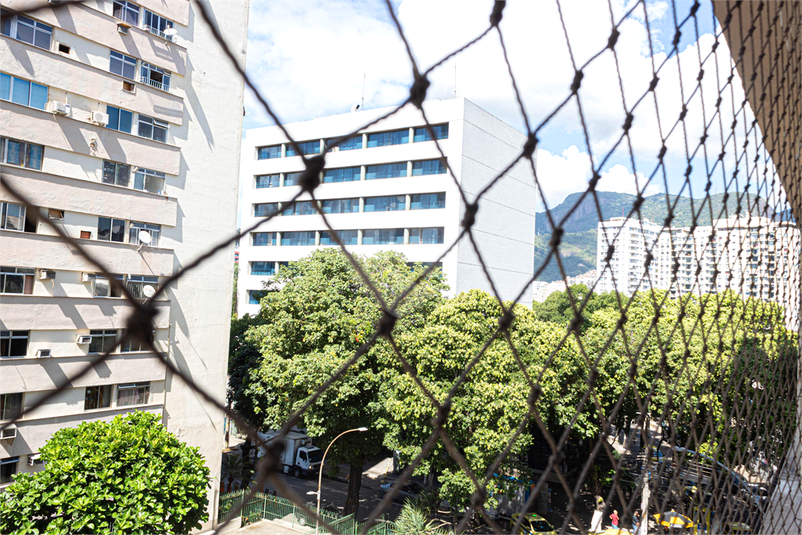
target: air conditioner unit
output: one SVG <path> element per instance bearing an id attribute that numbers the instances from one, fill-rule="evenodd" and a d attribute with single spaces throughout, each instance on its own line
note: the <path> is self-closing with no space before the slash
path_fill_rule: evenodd
<path id="1" fill-rule="evenodd" d="M 71 105 L 65 102 L 57 101 L 52 101 L 48 103 L 48 111 L 60 115 L 69 115 L 71 111 Z"/>
<path id="2" fill-rule="evenodd" d="M 102 126 L 106 126 L 109 121 L 109 115 L 98 111 L 92 111 L 91 121 L 94 123 Z"/>
<path id="3" fill-rule="evenodd" d="M 41 358 L 47 358 L 51 357 L 51 349 L 38 349 L 36 352 L 36 357 Z"/>
<path id="4" fill-rule="evenodd" d="M 118 23 L 117 28 L 117 30 L 120 34 L 127 35 L 129 30 L 130 26 L 124 23 Z"/>
<path id="5" fill-rule="evenodd" d="M 4 429 L 0 433 L 0 440 L 5 440 L 12 439 L 16 438 L 17 434 L 17 428 L 13 425 Z"/>
<path id="6" fill-rule="evenodd" d="M 86 345 L 91 343 L 91 341 L 92 337 L 88 335 L 81 335 L 77 337 L 77 339 L 76 343 L 79 345 Z"/>
<path id="7" fill-rule="evenodd" d="M 39 278 L 42 280 L 51 280 L 55 279 L 57 273 L 53 270 L 46 270 L 42 269 L 39 273 Z"/>
<path id="8" fill-rule="evenodd" d="M 92 282 L 95 278 L 93 274 L 87 273 L 82 273 L 81 277 L 81 281 L 84 282 Z"/>

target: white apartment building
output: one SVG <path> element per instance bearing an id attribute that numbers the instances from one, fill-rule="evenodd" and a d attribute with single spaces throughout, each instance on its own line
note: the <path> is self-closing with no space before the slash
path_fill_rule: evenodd
<path id="1" fill-rule="evenodd" d="M 792 223 L 775 221 L 764 217 L 734 217 L 717 220 L 714 225 L 666 229 L 650 221 L 616 217 L 598 223 L 597 254 L 597 271 L 601 274 L 597 288 L 598 292 L 619 291 L 631 296 L 636 290 L 669 289 L 672 295 L 717 293 L 730 289 L 745 298 L 752 297 L 779 303 L 786 308 L 786 318 L 792 318 L 790 325 L 796 325 L 796 298 L 798 294 L 799 276 L 797 265 L 799 242 L 799 232 Z M 609 244 L 615 245 L 610 269 L 605 269 Z M 648 253 L 653 256 L 646 275 L 646 261 Z"/>
<path id="2" fill-rule="evenodd" d="M 106 420 L 135 409 L 160 414 L 167 429 L 191 446 L 198 446 L 215 479 L 220 473 L 223 415 L 165 368 L 161 358 L 130 342 L 118 348 L 113 356 L 34 411 L 29 407 L 121 338 L 131 307 L 92 266 L 61 240 L 45 222 L 52 222 L 81 244 L 140 299 L 152 294 L 152 288 L 232 233 L 236 223 L 236 202 L 244 86 L 192 3 L 185 0 L 157 1 L 94 0 L 81 3 L 41 3 L 46 7 L 25 15 L 13 11 L 32 5 L 28 2 L 3 0 L 0 34 L 0 153 L 4 180 L 27 196 L 38 209 L 28 211 L 3 188 L 0 197 L 0 421 L 23 412 L 23 417 L 0 439 L 0 490 L 11 482 L 14 474 L 41 469 L 36 453 L 56 430 L 88 420 Z M 171 285 L 157 304 L 155 342 L 167 358 L 222 403 L 225 397 L 232 274 L 233 245 Z M 248 9 L 247 0 L 238 0 L 210 6 L 218 26 L 244 66 Z M 216 518 L 218 480 L 212 480 L 209 529 Z"/>
<path id="3" fill-rule="evenodd" d="M 333 227 L 352 252 L 369 256 L 390 248 L 404 253 L 409 262 L 436 263 L 458 237 L 465 208 L 460 195 L 461 187 L 469 202 L 519 155 L 526 140 L 526 136 L 464 98 L 426 102 L 422 105 L 446 158 L 442 159 L 419 111 L 410 106 L 349 138 L 326 155 L 326 167 L 315 195 Z M 260 293 L 265 283 L 283 263 L 299 260 L 320 247 L 337 246 L 308 196 L 291 208 L 285 205 L 301 190 L 297 183 L 304 164 L 277 126 L 247 130 L 242 151 L 243 198 L 240 207 L 241 227 L 247 228 L 275 211 L 281 214 L 241 240 L 238 286 L 238 314 L 258 313 Z M 533 274 L 535 191 L 530 163 L 526 161 L 517 164 L 481 199 L 473 233 L 495 285 L 503 299 L 510 300 L 523 293 L 521 302 L 531 306 L 531 290 L 527 288 Z M 391 107 L 333 116 L 285 125 L 305 155 L 320 154 L 334 139 L 358 130 L 361 126 L 390 112 Z M 440 261 L 452 294 L 475 288 L 492 291 L 469 240 L 463 239 Z M 446 160 L 456 179 L 447 173 Z"/>

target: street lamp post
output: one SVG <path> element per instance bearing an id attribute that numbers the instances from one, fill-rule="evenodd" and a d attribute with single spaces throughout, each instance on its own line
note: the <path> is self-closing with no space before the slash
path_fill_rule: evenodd
<path id="1" fill-rule="evenodd" d="M 359 427 L 361 428 L 351 429 L 340 434 L 329 444 L 324 453 L 319 470 L 319 480 L 317 494 L 317 514 L 315 535 L 319 535 L 319 519 L 321 499 L 322 474 L 326 456 L 329 450 L 336 440 L 347 433 L 356 432 L 365 432 L 369 429 L 365 427 Z"/>

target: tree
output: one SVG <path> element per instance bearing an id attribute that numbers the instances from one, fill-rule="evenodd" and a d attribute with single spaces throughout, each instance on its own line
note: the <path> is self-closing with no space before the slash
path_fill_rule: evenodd
<path id="1" fill-rule="evenodd" d="M 40 451 L 45 464 L 45 471 L 19 474 L 0 499 L 0 533 L 78 533 L 82 532 L 153 533 L 187 533 L 208 519 L 207 506 L 207 491 L 210 472 L 197 448 L 186 446 L 162 426 L 158 416 L 143 411 L 115 417 L 111 422 L 83 422 L 77 427 L 58 430 Z"/>
<path id="2" fill-rule="evenodd" d="M 247 392 L 258 424 L 265 428 L 278 428 L 369 339 L 381 314 L 381 310 L 372 293 L 352 267 L 343 253 L 330 249 L 319 251 L 284 268 L 270 284 L 261 303 L 260 324 L 248 331 L 248 339 L 259 347 L 262 355 L 261 366 L 251 374 Z M 347 462 L 350 466 L 348 494 L 344 509 L 346 515 L 357 511 L 364 462 L 380 451 L 385 436 L 375 425 L 383 408 L 379 397 L 383 366 L 378 360 L 379 347 L 388 344 L 383 339 L 359 359 L 303 413 L 302 425 L 322 448 L 343 431 L 364 426 L 369 427 L 369 432 L 348 434 L 339 439 L 329 455 L 332 467 Z M 403 255 L 395 252 L 382 252 L 370 258 L 356 257 L 375 286 L 389 304 L 425 271 L 420 264 L 410 268 Z M 404 299 L 397 311 L 399 318 L 393 332 L 397 334 L 422 327 L 430 313 L 439 303 L 447 286 L 438 267 Z"/>

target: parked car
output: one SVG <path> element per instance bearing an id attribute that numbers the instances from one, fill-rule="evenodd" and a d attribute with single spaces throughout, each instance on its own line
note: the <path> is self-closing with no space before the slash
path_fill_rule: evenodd
<path id="1" fill-rule="evenodd" d="M 403 501 L 408 498 L 414 499 L 415 498 L 425 491 L 425 487 L 414 481 L 410 481 L 401 486 L 400 490 L 394 499 L 399 501 Z M 383 484 L 380 486 L 381 490 L 385 494 L 391 490 L 391 488 L 394 483 L 392 482 Z"/>
<path id="2" fill-rule="evenodd" d="M 535 513 L 525 513 L 525 517 L 515 535 L 556 535 L 557 533 L 553 526 L 541 516 Z M 519 513 L 515 513 L 511 515 L 510 528 L 514 527 L 518 520 L 521 514 Z"/>

